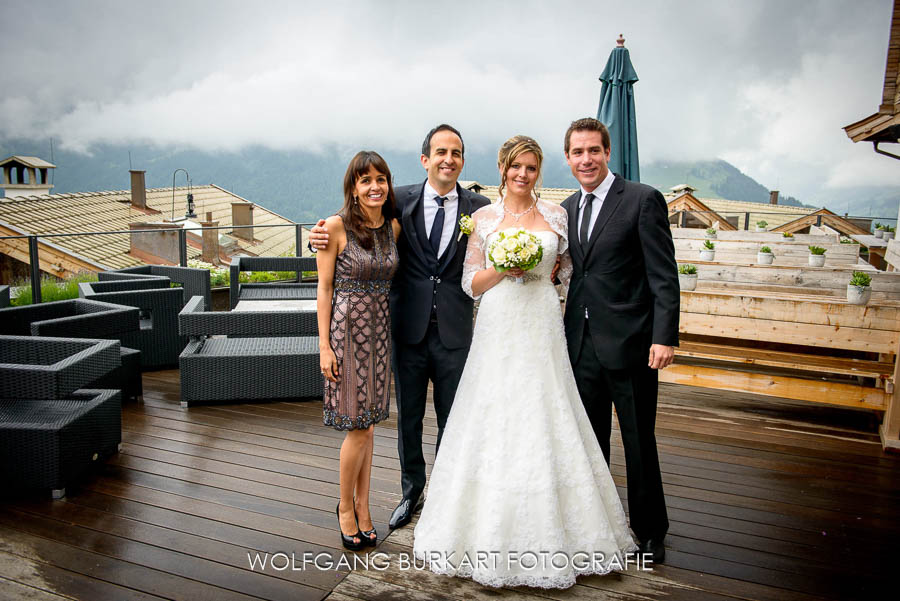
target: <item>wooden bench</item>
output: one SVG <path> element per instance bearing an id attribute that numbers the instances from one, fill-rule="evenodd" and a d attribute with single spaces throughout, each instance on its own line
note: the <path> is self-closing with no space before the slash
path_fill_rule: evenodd
<path id="1" fill-rule="evenodd" d="M 759 240 L 760 241 L 715 239 L 715 260 L 722 262 L 755 263 L 758 251 L 763 246 L 769 246 L 775 255 L 775 264 L 800 266 L 808 264 L 809 244 L 802 242 Z M 832 242 L 830 243 L 815 244 L 826 249 L 826 265 L 858 265 L 860 244 L 844 244 Z M 699 259 L 699 253 L 705 241 L 699 238 L 674 238 L 676 258 L 679 262 L 692 262 Z"/>
<path id="2" fill-rule="evenodd" d="M 900 341 L 900 301 L 873 301 L 867 306 L 850 305 L 843 299 L 813 295 L 789 295 L 756 291 L 699 290 L 681 293 L 680 331 L 682 339 L 673 365 L 659 373 L 661 381 L 886 412 L 882 428 L 882 443 L 885 448 L 900 448 L 895 421 L 900 422 L 900 387 L 894 387 L 898 376 L 896 359 Z"/>
<path id="3" fill-rule="evenodd" d="M 768 265 L 758 265 L 754 263 L 740 263 L 692 261 L 698 271 L 698 289 L 745 290 L 780 292 L 786 294 L 811 294 L 832 296 L 842 298 L 846 296 L 846 287 L 854 271 L 863 271 L 872 277 L 872 300 L 900 300 L 900 272 L 891 272 L 879 271 L 870 265 L 827 265 L 821 268 L 807 266 L 778 264 Z"/>

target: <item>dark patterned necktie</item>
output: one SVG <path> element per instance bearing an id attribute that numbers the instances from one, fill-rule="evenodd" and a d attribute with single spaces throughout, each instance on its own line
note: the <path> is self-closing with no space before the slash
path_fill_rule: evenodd
<path id="1" fill-rule="evenodd" d="M 436 196 L 435 201 L 438 205 L 438 207 L 429 236 L 429 241 L 435 256 L 438 256 L 445 216 L 444 204 L 446 200 L 446 197 Z"/>
<path id="2" fill-rule="evenodd" d="M 581 245 L 583 250 L 586 250 L 589 238 L 589 231 L 592 209 L 592 202 L 595 197 L 591 192 L 585 195 L 585 201 L 579 233 Z"/>

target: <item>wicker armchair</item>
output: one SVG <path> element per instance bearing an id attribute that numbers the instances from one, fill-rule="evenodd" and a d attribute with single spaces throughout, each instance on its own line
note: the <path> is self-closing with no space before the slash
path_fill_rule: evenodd
<path id="1" fill-rule="evenodd" d="M 10 335 L 76 338 L 98 338 L 122 341 L 129 334 L 136 334 L 140 331 L 139 309 L 105 302 L 81 299 L 74 299 L 0 309 L 0 334 Z M 141 351 L 124 346 L 120 346 L 121 366 L 98 380 L 86 383 L 87 388 L 107 389 L 112 388 L 122 390 L 124 398 L 138 399 L 142 396 Z"/>
<path id="2" fill-rule="evenodd" d="M 8 285 L 3 285 L 5 286 L 0 286 L 0 308 L 2 308 L 10 306 L 10 291 Z"/>
<path id="3" fill-rule="evenodd" d="M 121 440 L 121 396 L 117 390 L 80 389 L 85 383 L 94 381 L 119 365 L 119 345 L 118 341 L 20 336 L 0 336 L 0 475 L 4 488 L 50 488 L 55 499 L 64 496 L 67 487 L 101 457 L 116 453 Z"/>
<path id="4" fill-rule="evenodd" d="M 187 407 L 193 402 L 256 399 L 273 399 L 322 398 L 324 378 L 320 372 L 316 316 L 314 311 L 258 312 L 204 312 L 203 298 L 198 296 L 189 301 L 179 315 L 180 333 L 191 337 L 180 357 L 182 406 Z"/>
<path id="5" fill-rule="evenodd" d="M 230 305 L 232 309 L 242 300 L 292 300 L 315 299 L 317 283 L 301 283 L 302 271 L 317 271 L 316 258 L 302 257 L 253 257 L 239 256 L 233 258 L 230 268 Z M 291 271 L 296 272 L 296 282 L 249 283 L 241 284 L 239 280 L 241 271 Z"/>
<path id="6" fill-rule="evenodd" d="M 79 283 L 79 296 L 85 299 L 102 301 L 139 308 L 141 317 L 140 328 L 137 332 L 123 334 L 121 340 L 126 346 L 140 350 L 142 354 L 142 366 L 145 370 L 172 367 L 178 364 L 178 356 L 188 340 L 178 334 L 178 313 L 184 305 L 184 293 L 182 288 L 170 288 L 170 279 L 162 277 L 143 277 L 139 279 L 129 278 L 125 280 Z"/>
<path id="7" fill-rule="evenodd" d="M 143 265 L 113 270 L 98 273 L 99 281 L 121 280 L 152 277 L 166 277 L 173 282 L 182 284 L 186 300 L 198 295 L 203 296 L 207 306 L 211 306 L 211 293 L 210 274 L 208 270 L 204 269 L 176 266 L 159 265 Z"/>

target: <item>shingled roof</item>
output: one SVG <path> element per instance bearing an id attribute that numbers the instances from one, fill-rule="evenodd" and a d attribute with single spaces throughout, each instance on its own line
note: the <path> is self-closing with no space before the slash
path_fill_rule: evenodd
<path id="1" fill-rule="evenodd" d="M 0 235 L 76 233 L 129 230 L 129 223 L 159 221 L 171 217 L 173 210 L 173 189 L 169 187 L 146 190 L 147 211 L 132 206 L 130 190 L 43 195 L 0 199 Z M 142 260 L 130 255 L 129 233 L 49 238 L 45 240 L 71 256 L 73 268 L 79 264 L 82 269 L 119 268 L 142 264 Z M 295 242 L 295 230 L 291 227 L 254 227 L 254 242 L 233 237 L 238 249 L 234 254 L 275 256 L 291 252 Z M 222 226 L 232 225 L 232 203 L 250 201 L 215 185 L 192 187 L 198 221 L 205 218 L 206 212 L 212 212 L 212 218 Z M 291 220 L 258 205 L 254 205 L 254 226 L 274 224 L 293 224 Z M 21 258 L 21 248 L 24 244 L 27 258 L 27 241 L 0 240 L 0 252 Z M 185 214 L 188 188 L 178 186 L 175 190 L 174 215 L 179 218 Z M 42 244 L 41 269 L 59 277 L 70 275 L 71 269 L 51 269 Z M 188 258 L 199 257 L 200 250 L 188 245 Z M 220 234 L 230 234 L 229 230 L 220 230 Z"/>

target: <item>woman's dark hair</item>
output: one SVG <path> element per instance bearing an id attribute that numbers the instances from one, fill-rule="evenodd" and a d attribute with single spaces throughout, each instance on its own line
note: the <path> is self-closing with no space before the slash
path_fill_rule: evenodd
<path id="1" fill-rule="evenodd" d="M 361 207 L 354 199 L 355 186 L 360 177 L 368 173 L 370 167 L 374 167 L 379 172 L 387 177 L 388 185 L 388 193 L 382 208 L 382 214 L 386 222 L 390 222 L 393 217 L 395 200 L 391 173 L 385 160 L 377 153 L 373 151 L 360 151 L 353 158 L 349 164 L 344 177 L 344 204 L 339 214 L 343 220 L 345 228 L 353 233 L 362 247 L 367 250 L 374 247 L 374 231 L 365 226 L 366 220 Z M 383 236 L 380 242 L 382 249 L 388 251 L 390 243 L 389 236 Z"/>

